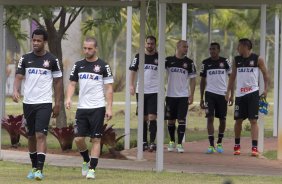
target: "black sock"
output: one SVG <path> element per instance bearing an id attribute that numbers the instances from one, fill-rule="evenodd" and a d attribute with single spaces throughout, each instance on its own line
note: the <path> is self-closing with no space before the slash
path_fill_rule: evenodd
<path id="1" fill-rule="evenodd" d="M 83 158 L 83 161 L 88 163 L 90 161 L 89 152 L 87 148 L 85 151 L 81 151 L 80 153 Z"/>
<path id="2" fill-rule="evenodd" d="M 214 147 L 214 135 L 209 135 L 208 138 L 210 143 L 211 144 L 209 145 Z"/>
<path id="3" fill-rule="evenodd" d="M 147 141 L 148 143 L 147 138 L 148 124 L 147 121 L 144 121 L 143 124 L 143 142 L 145 143 L 146 142 L 147 144 Z"/>
<path id="4" fill-rule="evenodd" d="M 186 125 L 185 122 L 183 123 L 179 123 L 177 131 L 178 135 L 178 144 L 182 144 L 183 138 L 185 134 Z"/>
<path id="5" fill-rule="evenodd" d="M 219 133 L 218 135 L 218 139 L 217 144 L 223 143 L 222 142 L 222 140 L 224 136 L 224 133 Z"/>
<path id="6" fill-rule="evenodd" d="M 235 138 L 235 145 L 240 145 L 240 138 Z"/>
<path id="7" fill-rule="evenodd" d="M 98 158 L 93 158 L 91 157 L 90 161 L 90 165 L 89 169 L 94 169 L 95 170 L 97 166 L 98 162 Z"/>
<path id="8" fill-rule="evenodd" d="M 32 152 L 34 153 L 29 153 L 30 159 L 31 159 L 32 167 L 33 168 L 37 168 L 37 152 Z"/>
<path id="9" fill-rule="evenodd" d="M 258 143 L 258 141 L 256 140 L 252 140 L 252 147 L 257 147 Z"/>
<path id="10" fill-rule="evenodd" d="M 37 161 L 38 159 L 37 166 L 37 170 L 41 170 L 42 173 L 43 170 L 44 163 L 45 161 L 45 157 L 46 157 L 45 153 L 38 153 L 37 156 Z"/>
<path id="11" fill-rule="evenodd" d="M 175 132 L 176 128 L 175 124 L 168 124 L 168 131 L 170 136 L 170 140 L 173 142 L 175 142 Z"/>
<path id="12" fill-rule="evenodd" d="M 149 126 L 150 136 L 150 143 L 154 143 L 155 141 L 157 130 L 157 121 L 155 120 L 150 120 L 152 121 L 148 121 L 150 122 Z"/>

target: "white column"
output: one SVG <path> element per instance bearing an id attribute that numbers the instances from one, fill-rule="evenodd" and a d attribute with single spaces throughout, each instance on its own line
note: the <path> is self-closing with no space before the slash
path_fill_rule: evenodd
<path id="1" fill-rule="evenodd" d="M 142 1 L 141 3 L 140 12 L 140 40 L 139 59 L 139 70 L 138 74 L 139 82 L 138 93 L 139 91 L 138 102 L 138 131 L 137 150 L 138 148 L 137 155 L 137 159 L 139 160 L 143 159 L 143 133 L 144 107 L 144 71 L 145 51 L 145 31 L 146 11 L 146 1 Z"/>
<path id="2" fill-rule="evenodd" d="M 265 42 L 266 32 L 266 5 L 264 4 L 265 5 L 261 5 L 261 25 L 260 29 L 261 33 L 260 44 L 260 56 L 264 58 L 265 58 L 265 46 L 266 40 Z M 258 151 L 262 153 L 264 149 L 264 119 L 263 114 L 259 112 L 259 116 L 258 123 L 259 127 L 258 144 Z M 259 92 L 260 96 L 263 92 L 264 90 L 264 82 L 262 73 L 260 71 L 259 78 L 259 85 L 260 87 Z"/>
<path id="3" fill-rule="evenodd" d="M 187 3 L 183 3 L 182 6 L 182 40 L 187 40 Z"/>
<path id="4" fill-rule="evenodd" d="M 282 160 L 282 113 L 278 113 L 278 141 L 277 154 L 277 158 L 278 160 Z M 282 86 L 280 83 L 278 90 L 279 101 L 278 104 L 278 109 L 282 110 Z M 282 64 L 280 63 L 279 66 L 279 80 L 277 81 L 282 81 Z M 281 63 L 282 59 L 282 48 L 280 45 L 280 61 Z M 282 43 L 282 36 L 280 33 L 280 44 Z M 282 20 L 282 13 L 280 16 L 280 20 Z M 282 24 L 280 24 L 280 28 L 282 31 Z"/>
<path id="5" fill-rule="evenodd" d="M 165 62 L 164 64 L 165 58 L 165 41 L 166 15 L 166 3 L 160 3 L 159 8 L 160 13 L 159 14 L 159 48 L 158 69 L 159 83 L 158 104 L 157 109 L 158 107 L 157 125 L 158 129 L 157 134 L 157 143 L 156 164 L 156 171 L 159 172 L 163 171 L 163 153 L 164 145 L 163 147 L 164 141 L 164 98 L 165 94 L 164 89 L 164 84 Z"/>
<path id="6" fill-rule="evenodd" d="M 212 15 L 213 11 L 211 8 L 209 11 L 208 17 L 209 15 L 208 20 L 208 39 L 209 43 L 211 43 L 212 35 L 211 37 L 212 27 Z"/>
<path id="7" fill-rule="evenodd" d="M 279 95 L 278 97 L 279 90 L 278 92 L 279 87 L 279 83 L 276 81 L 279 81 L 279 43 L 279 16 L 278 11 L 275 16 L 275 36 L 274 53 L 274 103 L 273 110 L 274 108 L 273 117 L 273 136 L 275 137 L 277 136 L 278 122 L 278 111 L 279 113 L 278 105 Z"/>
<path id="8" fill-rule="evenodd" d="M 0 5 L 0 60 L 1 58 L 0 67 L 0 99 L 1 97 L 0 104 L 0 120 L 4 117 L 5 113 L 5 95 L 6 77 L 6 66 L 5 53 L 4 46 L 5 42 L 4 31 L 4 9 L 3 5 Z M 2 156 L 1 149 L 2 144 L 1 125 L 0 128 L 0 160 L 2 160 Z"/>
<path id="9" fill-rule="evenodd" d="M 132 40 L 132 7 L 127 7 L 127 23 L 126 42 L 126 86 L 125 105 L 125 132 L 124 145 L 124 149 L 130 149 L 130 119 L 131 107 L 130 88 L 130 74 L 129 67 L 131 62 L 132 44 L 131 46 Z"/>

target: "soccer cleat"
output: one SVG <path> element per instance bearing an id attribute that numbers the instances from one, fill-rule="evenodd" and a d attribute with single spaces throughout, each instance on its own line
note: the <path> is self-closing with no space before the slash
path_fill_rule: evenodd
<path id="1" fill-rule="evenodd" d="M 149 150 L 148 149 L 148 143 L 147 142 L 143 142 L 143 151 Z"/>
<path id="2" fill-rule="evenodd" d="M 177 144 L 176 148 L 178 153 L 183 153 L 184 151 L 183 145 L 181 144 Z"/>
<path id="3" fill-rule="evenodd" d="M 209 146 L 206 153 L 208 154 L 212 154 L 216 152 L 215 148 L 213 147 L 215 146 Z"/>
<path id="4" fill-rule="evenodd" d="M 240 145 L 235 145 L 234 148 L 234 155 L 240 155 Z"/>
<path id="5" fill-rule="evenodd" d="M 258 153 L 257 147 L 252 147 L 252 151 L 251 155 L 255 157 L 259 156 L 259 151 Z"/>
<path id="6" fill-rule="evenodd" d="M 34 175 L 36 171 L 36 168 L 32 168 L 29 172 L 27 176 L 28 179 L 34 179 Z"/>
<path id="7" fill-rule="evenodd" d="M 34 174 L 34 178 L 39 181 L 43 179 L 44 177 L 41 171 L 42 170 L 37 170 Z"/>
<path id="8" fill-rule="evenodd" d="M 151 143 L 148 150 L 150 152 L 156 151 L 156 144 L 155 143 Z"/>
<path id="9" fill-rule="evenodd" d="M 88 163 L 87 162 L 83 162 L 82 165 L 82 176 L 86 176 L 88 172 L 89 168 Z"/>
<path id="10" fill-rule="evenodd" d="M 222 143 L 218 143 L 216 146 L 216 151 L 219 153 L 223 153 L 224 152 L 223 148 Z"/>
<path id="11" fill-rule="evenodd" d="M 172 152 L 173 151 L 175 147 L 175 143 L 172 141 L 170 141 L 168 145 L 168 148 L 167 148 L 169 152 Z"/>
<path id="12" fill-rule="evenodd" d="M 95 179 L 95 170 L 93 169 L 89 169 L 87 174 L 86 177 L 88 179 Z"/>

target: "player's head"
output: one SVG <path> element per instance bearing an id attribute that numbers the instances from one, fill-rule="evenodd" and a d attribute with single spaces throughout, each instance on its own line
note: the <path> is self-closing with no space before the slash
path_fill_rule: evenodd
<path id="1" fill-rule="evenodd" d="M 32 41 L 33 49 L 35 52 L 39 52 L 43 50 L 44 50 L 45 43 L 46 43 L 48 39 L 48 35 L 46 31 L 43 29 L 39 28 L 39 29 L 34 30 L 32 34 Z"/>
<path id="2" fill-rule="evenodd" d="M 91 37 L 87 37 L 84 42 L 83 45 L 83 52 L 85 56 L 85 58 L 90 59 L 94 59 L 92 58 L 96 57 L 96 55 L 98 48 L 97 40 L 95 38 Z"/>
<path id="3" fill-rule="evenodd" d="M 180 56 L 184 56 L 187 55 L 188 49 L 188 42 L 185 40 L 179 40 L 176 45 L 177 49 L 176 47 L 176 51 Z"/>
<path id="4" fill-rule="evenodd" d="M 243 38 L 239 40 L 238 48 L 237 49 L 239 54 L 241 55 L 252 50 L 252 44 L 251 40 L 250 40 L 247 38 Z"/>
<path id="5" fill-rule="evenodd" d="M 209 52 L 210 50 L 210 56 L 213 58 L 218 58 L 219 57 L 220 49 L 220 44 L 216 42 L 212 42 L 210 45 Z"/>
<path id="6" fill-rule="evenodd" d="M 151 54 L 155 53 L 156 49 L 156 38 L 154 36 L 150 35 L 151 36 L 147 36 L 145 42 L 145 48 L 147 52 L 147 53 Z"/>

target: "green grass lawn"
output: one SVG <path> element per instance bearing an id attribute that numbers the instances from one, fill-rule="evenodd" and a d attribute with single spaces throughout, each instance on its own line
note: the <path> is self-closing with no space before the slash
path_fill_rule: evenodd
<path id="1" fill-rule="evenodd" d="M 158 173 L 145 171 L 138 171 L 114 170 L 97 169 L 96 173 L 96 177 L 95 181 L 87 180 L 81 176 L 81 172 L 79 167 L 56 167 L 46 165 L 44 175 L 45 173 L 46 178 L 41 182 L 47 184 L 52 184 L 56 183 L 61 184 L 77 184 L 82 183 L 111 184 L 119 183 L 124 184 L 188 184 L 186 183 L 201 184 L 205 183 L 208 184 L 219 184 L 223 183 L 228 180 L 232 181 L 232 184 L 275 184 L 281 183 L 282 177 L 266 176 L 224 176 L 220 175 L 200 174 L 175 173 L 165 172 Z M 0 183 L 5 184 L 12 184 L 19 183 L 23 184 L 38 183 L 37 181 L 31 181 L 25 178 L 30 166 L 25 164 L 18 164 L 4 161 L 0 161 Z"/>

